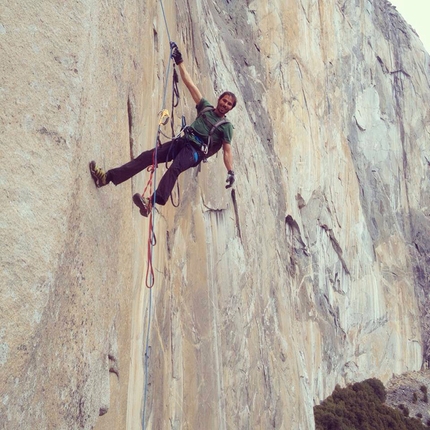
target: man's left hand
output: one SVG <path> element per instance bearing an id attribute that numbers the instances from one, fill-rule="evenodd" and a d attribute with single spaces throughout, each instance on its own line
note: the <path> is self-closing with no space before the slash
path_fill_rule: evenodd
<path id="1" fill-rule="evenodd" d="M 171 42 L 170 44 L 171 48 L 171 55 L 177 65 L 178 65 L 183 62 L 182 55 L 178 47 L 175 42 Z"/>
<path id="2" fill-rule="evenodd" d="M 227 184 L 225 188 L 227 189 L 231 187 L 235 181 L 235 176 L 234 171 L 230 170 L 229 170 L 227 175 L 227 179 L 226 180 Z"/>

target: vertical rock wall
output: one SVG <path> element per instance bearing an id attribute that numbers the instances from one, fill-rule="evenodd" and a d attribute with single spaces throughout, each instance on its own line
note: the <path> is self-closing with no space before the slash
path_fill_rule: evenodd
<path id="1" fill-rule="evenodd" d="M 0 331 L 1 425 L 4 429 L 43 428 L 141 429 L 144 403 L 146 428 L 244 428 L 313 429 L 312 406 L 330 393 L 335 385 L 375 376 L 387 381 L 392 374 L 420 368 L 427 357 L 428 221 L 428 156 L 429 57 L 411 29 L 386 0 L 343 2 L 329 1 L 215 2 L 115 2 L 10 4 L 0 19 L 0 47 L 4 60 L 0 73 L 2 172 L 0 176 L 2 216 L 2 323 Z M 168 64 L 169 36 L 179 44 L 194 81 L 210 101 L 227 88 L 238 94 L 238 106 L 228 115 L 235 125 L 234 150 L 237 183 L 232 191 L 224 189 L 225 171 L 221 155 L 181 175 L 179 208 L 170 203 L 156 213 L 155 284 L 151 292 L 145 286 L 147 222 L 132 205 L 130 195 L 143 189 L 149 175 L 143 174 L 120 186 L 95 189 L 86 169 L 91 158 L 108 169 L 153 146 Z M 179 112 L 192 121 L 194 105 L 182 86 Z M 149 372 L 146 385 L 143 363 L 147 351 Z M 145 351 L 149 320 L 149 345 Z"/>
<path id="2" fill-rule="evenodd" d="M 154 87 L 154 57 L 144 44 L 153 40 L 152 26 L 142 4 L 126 2 L 68 2 L 26 1 L 3 4 L 0 20 L 0 94 L 2 109 L 0 116 L 1 178 L 1 251 L 0 400 L 0 429 L 90 429 L 109 410 L 109 428 L 125 428 L 129 371 L 131 316 L 135 285 L 140 285 L 143 242 L 141 219 L 132 212 L 130 196 L 136 185 L 130 183 L 121 188 L 97 191 L 89 176 L 88 163 L 92 158 L 107 166 L 126 161 L 141 150 L 144 138 L 150 127 L 141 120 L 150 113 L 151 94 L 144 99 L 145 89 Z M 154 91 L 154 101 L 160 95 Z"/>

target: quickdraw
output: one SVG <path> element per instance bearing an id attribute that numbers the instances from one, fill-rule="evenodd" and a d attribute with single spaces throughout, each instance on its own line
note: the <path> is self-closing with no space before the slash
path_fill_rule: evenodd
<path id="1" fill-rule="evenodd" d="M 159 120 L 159 126 L 163 126 L 166 125 L 170 117 L 169 111 L 167 109 L 163 109 L 163 110 L 159 112 L 160 119 Z"/>

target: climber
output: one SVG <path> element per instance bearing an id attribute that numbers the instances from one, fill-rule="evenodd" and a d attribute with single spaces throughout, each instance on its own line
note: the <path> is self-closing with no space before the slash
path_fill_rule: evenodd
<path id="1" fill-rule="evenodd" d="M 141 215 L 147 217 L 151 211 L 154 204 L 165 205 L 171 193 L 179 175 L 186 170 L 197 165 L 205 159 L 213 155 L 223 148 L 223 160 L 227 171 L 226 188 L 230 188 L 235 180 L 231 143 L 233 131 L 233 126 L 224 116 L 236 106 L 236 96 L 230 92 L 225 92 L 219 97 L 215 109 L 204 97 L 191 79 L 183 61 L 182 55 L 176 44 L 171 42 L 171 55 L 179 69 L 181 77 L 196 104 L 197 117 L 191 125 L 185 128 L 183 135 L 161 145 L 156 149 L 147 150 L 131 161 L 119 167 L 111 169 L 106 172 L 97 166 L 95 162 L 91 161 L 89 166 L 92 177 L 97 187 L 102 187 L 111 182 L 117 185 L 129 179 L 150 165 L 174 160 L 161 179 L 157 189 L 149 198 L 144 197 L 138 193 L 133 196 L 133 202 L 139 207 Z M 153 160 L 156 153 L 157 161 Z"/>

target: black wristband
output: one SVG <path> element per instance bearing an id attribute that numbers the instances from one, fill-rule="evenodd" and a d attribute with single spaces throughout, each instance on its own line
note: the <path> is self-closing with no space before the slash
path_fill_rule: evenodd
<path id="1" fill-rule="evenodd" d="M 230 175 L 234 176 L 234 171 L 233 170 L 229 170 L 228 173 Z"/>

